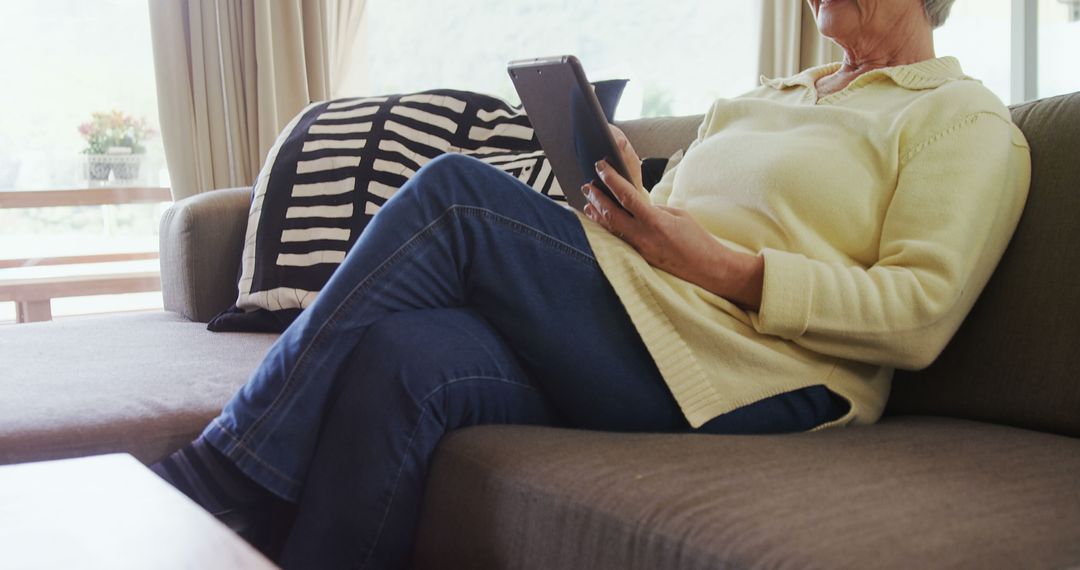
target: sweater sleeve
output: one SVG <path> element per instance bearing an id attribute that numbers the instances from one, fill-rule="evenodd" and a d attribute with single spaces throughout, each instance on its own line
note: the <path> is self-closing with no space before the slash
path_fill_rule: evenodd
<path id="1" fill-rule="evenodd" d="M 883 223 L 877 262 L 868 268 L 818 261 L 797 253 L 763 249 L 765 269 L 761 310 L 750 318 L 758 332 L 784 337 L 815 352 L 873 364 L 913 369 L 926 367 L 938 356 L 960 325 L 992 273 L 1014 231 L 1026 199 L 1030 177 L 1029 149 L 1018 129 L 998 115 L 984 111 L 966 117 L 915 146 L 901 157 L 897 184 Z"/>

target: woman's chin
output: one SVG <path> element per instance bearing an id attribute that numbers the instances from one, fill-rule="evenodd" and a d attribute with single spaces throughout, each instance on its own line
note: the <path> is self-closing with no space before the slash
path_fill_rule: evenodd
<path id="1" fill-rule="evenodd" d="M 840 40 L 851 35 L 858 29 L 858 25 L 853 18 L 847 17 L 847 15 L 835 14 L 822 12 L 817 20 L 817 27 L 822 35 L 835 41 Z"/>
<path id="2" fill-rule="evenodd" d="M 828 37 L 835 37 L 830 33 L 841 32 L 845 29 L 857 27 L 859 19 L 858 5 L 850 0 L 822 0 L 815 15 L 820 32 Z"/>

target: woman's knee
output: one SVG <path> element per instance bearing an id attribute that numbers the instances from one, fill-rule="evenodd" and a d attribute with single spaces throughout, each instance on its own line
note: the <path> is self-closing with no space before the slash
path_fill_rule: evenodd
<path id="1" fill-rule="evenodd" d="M 498 169 L 473 157 L 456 153 L 446 153 L 427 163 L 402 187 L 398 194 L 404 199 L 413 199 L 425 206 L 440 211 L 455 206 L 481 207 L 499 211 L 512 206 L 516 200 L 531 198 L 527 194 L 534 193 L 518 180 Z"/>
<path id="2" fill-rule="evenodd" d="M 473 157 L 459 153 L 448 152 L 434 158 L 425 165 L 421 170 L 434 171 L 448 171 L 452 174 L 455 174 L 479 168 L 483 169 L 492 168 L 490 165 Z"/>
<path id="3" fill-rule="evenodd" d="M 409 197 L 418 198 L 427 203 L 448 206 L 466 200 L 471 203 L 477 194 L 477 182 L 480 178 L 477 173 L 492 167 L 482 162 L 467 156 L 455 153 L 447 153 L 437 157 L 420 168 L 398 193 Z"/>

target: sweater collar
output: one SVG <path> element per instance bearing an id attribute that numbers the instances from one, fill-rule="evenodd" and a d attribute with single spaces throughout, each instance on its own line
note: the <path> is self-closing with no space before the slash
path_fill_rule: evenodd
<path id="1" fill-rule="evenodd" d="M 854 80 L 852 84 L 869 82 L 879 77 L 887 77 L 900 87 L 912 90 L 934 89 L 953 80 L 972 79 L 963 72 L 956 57 L 946 56 L 947 57 L 928 59 L 912 64 L 876 69 L 865 73 Z M 817 80 L 838 70 L 842 64 L 838 62 L 810 68 L 794 76 L 770 79 L 762 76 L 760 84 L 780 90 L 794 86 L 802 86 L 812 90 Z"/>

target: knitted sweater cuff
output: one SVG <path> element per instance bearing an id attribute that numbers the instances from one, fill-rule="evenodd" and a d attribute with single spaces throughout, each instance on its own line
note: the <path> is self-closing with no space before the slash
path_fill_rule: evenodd
<path id="1" fill-rule="evenodd" d="M 813 292 L 813 281 L 807 258 L 802 255 L 767 248 L 761 251 L 765 264 L 762 297 L 758 318 L 753 320 L 754 327 L 759 333 L 777 336 L 787 339 L 794 339 L 805 333 L 809 324 Z"/>

